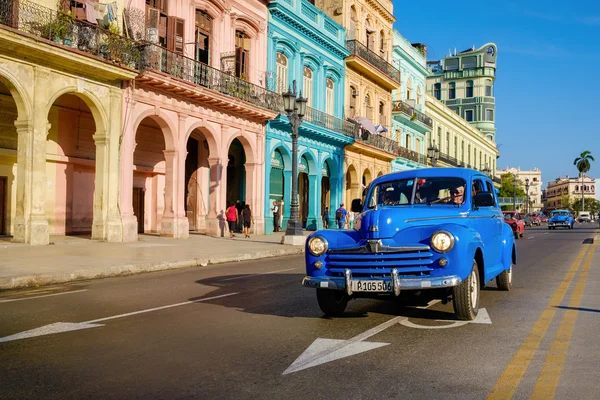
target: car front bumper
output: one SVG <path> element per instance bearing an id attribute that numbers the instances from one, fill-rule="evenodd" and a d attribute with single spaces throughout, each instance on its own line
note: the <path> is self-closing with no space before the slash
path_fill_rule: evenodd
<path id="1" fill-rule="evenodd" d="M 559 222 L 549 222 L 548 225 L 550 227 L 567 227 L 572 225 L 567 221 L 561 221 Z"/>
<path id="2" fill-rule="evenodd" d="M 398 296 L 401 290 L 417 290 L 443 288 L 456 286 L 463 281 L 458 275 L 450 275 L 439 277 L 430 277 L 408 278 L 400 277 L 398 271 L 394 268 L 390 278 L 382 278 L 376 279 L 392 284 L 393 292 L 380 292 L 383 293 L 393 293 Z M 350 297 L 353 293 L 350 282 L 353 280 L 375 280 L 373 279 L 353 279 L 350 269 L 346 269 L 343 277 L 316 277 L 306 276 L 302 282 L 303 287 L 337 290 L 344 290 Z"/>

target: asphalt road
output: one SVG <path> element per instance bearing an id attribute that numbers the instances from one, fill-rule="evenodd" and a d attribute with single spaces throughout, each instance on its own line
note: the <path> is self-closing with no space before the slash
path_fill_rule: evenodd
<path id="1" fill-rule="evenodd" d="M 299 286 L 303 275 L 303 258 L 298 256 L 92 281 L 32 291 L 0 293 L 0 399 L 320 399 L 479 399 L 516 398 L 596 399 L 600 397 L 600 347 L 597 343 L 600 326 L 600 259 L 593 239 L 596 225 L 577 225 L 575 230 L 527 229 L 524 239 L 518 240 L 519 262 L 514 271 L 512 292 L 497 291 L 493 282 L 482 292 L 480 324 L 455 322 L 451 304 L 412 304 L 396 301 L 352 300 L 344 318 L 328 319 L 319 310 L 314 291 Z"/>

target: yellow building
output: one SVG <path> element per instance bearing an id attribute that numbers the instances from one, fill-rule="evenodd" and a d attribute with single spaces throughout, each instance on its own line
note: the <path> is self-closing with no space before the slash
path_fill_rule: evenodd
<path id="1" fill-rule="evenodd" d="M 435 166 L 452 167 L 463 167 L 477 169 L 493 177 L 495 182 L 499 184 L 499 176 L 495 178 L 496 160 L 499 154 L 496 144 L 491 138 L 465 120 L 433 96 L 426 94 L 426 113 L 433 121 L 433 128 L 426 142 L 438 148 L 439 157 Z M 431 166 L 431 158 L 429 162 Z"/>
<path id="2" fill-rule="evenodd" d="M 357 133 L 355 143 L 345 148 L 345 185 L 346 189 L 345 202 L 347 207 L 352 199 L 361 197 L 362 191 L 374 178 L 391 171 L 391 161 L 398 157 L 398 144 L 390 138 L 392 114 L 392 91 L 400 88 L 400 71 L 391 64 L 392 58 L 393 34 L 392 24 L 394 20 L 392 0 L 317 0 L 315 4 L 346 29 L 346 46 L 351 54 L 346 58 L 345 101 L 345 117 L 357 122 L 360 127 Z"/>

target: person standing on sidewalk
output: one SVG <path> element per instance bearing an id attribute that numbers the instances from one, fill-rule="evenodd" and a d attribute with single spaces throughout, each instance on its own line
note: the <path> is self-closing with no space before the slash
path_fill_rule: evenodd
<path id="1" fill-rule="evenodd" d="M 280 209 L 276 201 L 273 202 L 273 206 L 271 209 L 273 216 L 274 232 L 279 232 L 280 228 L 279 224 L 280 218 Z"/>
<path id="2" fill-rule="evenodd" d="M 323 212 L 323 217 L 322 215 L 323 221 L 323 225 L 324 229 L 328 229 L 329 220 L 330 216 L 329 214 L 329 210 L 328 206 L 326 206 Z"/>
<path id="3" fill-rule="evenodd" d="M 341 203 L 339 208 L 336 211 L 335 218 L 336 216 L 336 222 L 338 226 L 338 229 L 344 229 L 345 226 L 347 222 L 347 211 L 344 207 L 344 203 Z"/>
<path id="4" fill-rule="evenodd" d="M 252 218 L 252 215 L 250 207 L 248 204 L 245 204 L 241 214 L 241 219 L 243 223 L 243 233 L 245 234 L 245 238 L 250 238 L 250 230 Z"/>
<path id="5" fill-rule="evenodd" d="M 238 218 L 238 213 L 237 209 L 233 203 L 231 203 L 229 207 L 227 209 L 226 216 L 228 223 L 230 238 L 231 238 L 235 237 L 234 232 L 235 231 Z"/>

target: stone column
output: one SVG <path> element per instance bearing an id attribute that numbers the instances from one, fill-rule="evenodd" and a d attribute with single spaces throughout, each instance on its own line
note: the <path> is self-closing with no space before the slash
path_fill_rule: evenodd
<path id="1" fill-rule="evenodd" d="M 223 165 L 221 158 L 208 158 L 210 182 L 209 205 L 209 210 L 206 223 L 206 233 L 211 236 L 223 237 L 226 229 L 226 222 L 225 213 L 226 205 L 224 204 L 225 200 L 221 186 L 227 186 L 221 184 L 226 181 L 226 165 Z"/>
<path id="2" fill-rule="evenodd" d="M 165 172 L 164 205 L 163 217 L 162 217 L 160 233 L 161 236 L 175 237 L 176 230 L 174 224 L 174 202 L 176 185 L 175 181 L 177 173 L 177 150 L 164 150 L 163 152 L 165 159 Z"/>
<path id="3" fill-rule="evenodd" d="M 121 214 L 122 224 L 122 240 L 127 242 L 138 241 L 138 222 L 133 210 L 133 186 L 134 164 L 134 154 L 136 146 L 135 138 L 136 134 L 134 130 L 135 116 L 133 107 L 134 103 L 130 90 L 132 89 L 127 89 L 126 92 L 130 97 L 127 104 L 129 108 L 125 112 L 129 115 L 128 122 L 125 128 L 121 144 L 117 141 L 116 145 L 120 146 L 120 152 L 119 175 L 120 179 L 119 206 Z"/>
<path id="4" fill-rule="evenodd" d="M 290 170 L 284 170 L 284 195 L 283 193 L 284 206 L 281 211 L 283 216 L 281 226 L 284 231 L 287 226 L 287 222 L 290 217 L 291 194 L 292 174 L 291 168 Z"/>
<path id="5" fill-rule="evenodd" d="M 264 171 L 261 164 L 255 163 L 245 163 L 246 175 L 246 203 L 250 205 L 255 224 L 252 225 L 252 231 L 254 234 L 263 233 L 265 229 L 264 220 L 262 213 L 263 202 L 259 201 L 264 197 L 260 192 L 260 183 L 264 178 Z"/>
<path id="6" fill-rule="evenodd" d="M 105 223 L 107 215 L 108 169 L 108 146 L 110 141 L 109 137 L 102 132 L 98 132 L 92 137 L 96 146 L 95 181 L 93 207 L 93 215 L 92 232 L 91 236 L 93 240 L 106 240 L 106 228 Z"/>

